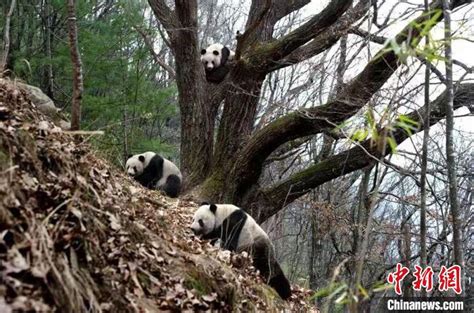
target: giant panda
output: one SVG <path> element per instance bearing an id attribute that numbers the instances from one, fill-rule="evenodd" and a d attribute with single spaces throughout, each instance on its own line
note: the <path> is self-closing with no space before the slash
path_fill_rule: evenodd
<path id="1" fill-rule="evenodd" d="M 154 152 L 147 152 L 140 154 L 130 155 L 126 163 L 126 170 L 128 174 L 145 187 L 152 189 L 159 189 L 163 191 L 170 197 L 177 197 L 181 189 L 182 175 L 177 166 L 173 163 Z"/>
<path id="2" fill-rule="evenodd" d="M 229 69 L 226 65 L 227 61 L 233 59 L 235 55 L 234 52 L 223 45 L 218 43 L 215 43 L 206 48 L 201 50 L 201 61 L 204 67 L 206 75 L 206 80 L 212 83 L 218 83 L 222 82 L 229 71 Z"/>
<path id="3" fill-rule="evenodd" d="M 273 246 L 268 236 L 265 232 L 256 222 L 253 218 L 240 208 L 236 206 L 228 204 L 216 204 L 202 203 L 194 215 L 191 227 L 191 229 L 195 235 L 205 239 L 218 241 L 221 248 L 236 252 L 247 251 L 252 257 L 255 268 L 259 270 L 261 275 L 269 285 L 275 289 L 282 299 L 286 299 L 290 297 L 291 293 L 291 287 L 276 259 Z"/>

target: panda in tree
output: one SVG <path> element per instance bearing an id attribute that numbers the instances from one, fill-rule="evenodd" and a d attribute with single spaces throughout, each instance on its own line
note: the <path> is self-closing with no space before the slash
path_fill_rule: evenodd
<path id="1" fill-rule="evenodd" d="M 229 71 L 227 64 L 226 66 L 227 61 L 234 59 L 235 53 L 223 45 L 218 43 L 215 43 L 206 48 L 201 50 L 201 61 L 205 69 L 206 77 L 207 81 L 213 83 L 218 83 L 222 82 Z"/>

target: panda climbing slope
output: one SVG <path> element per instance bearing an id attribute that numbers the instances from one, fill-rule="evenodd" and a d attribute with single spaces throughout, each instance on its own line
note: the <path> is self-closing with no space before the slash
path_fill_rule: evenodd
<path id="1" fill-rule="evenodd" d="M 291 293 L 291 288 L 289 282 L 285 276 L 275 257 L 273 246 L 268 236 L 265 232 L 256 222 L 253 218 L 240 208 L 233 205 L 225 204 L 213 204 L 203 203 L 194 214 L 193 220 L 191 228 L 195 235 L 201 236 L 202 239 L 216 240 L 220 239 L 220 247 L 232 251 L 240 252 L 247 251 L 252 257 L 255 268 L 259 270 L 261 275 L 269 285 L 275 289 L 282 299 L 286 299 L 290 297 Z"/>
<path id="2" fill-rule="evenodd" d="M 215 43 L 206 48 L 201 50 L 201 61 L 204 67 L 206 73 L 206 77 L 207 81 L 214 83 L 218 83 L 222 82 L 229 71 L 229 69 L 226 65 L 228 60 L 233 60 L 235 53 L 223 45 L 218 43 Z"/>
<path id="3" fill-rule="evenodd" d="M 145 187 L 152 189 L 158 189 L 162 190 L 170 197 L 177 197 L 181 189 L 182 179 L 182 174 L 176 165 L 170 161 L 153 152 L 145 152 L 145 153 L 129 156 L 129 157 L 126 163 L 126 170 L 128 174 Z"/>

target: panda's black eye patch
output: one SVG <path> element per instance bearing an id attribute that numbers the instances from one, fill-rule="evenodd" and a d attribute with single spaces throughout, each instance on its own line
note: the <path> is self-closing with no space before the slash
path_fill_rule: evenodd
<path id="1" fill-rule="evenodd" d="M 213 54 L 217 56 L 218 54 L 219 56 L 219 53 L 216 49 L 215 51 L 214 49 Z"/>
<path id="2" fill-rule="evenodd" d="M 202 219 L 198 219 L 200 220 L 198 222 L 201 227 L 204 227 L 204 224 Z"/>
<path id="3" fill-rule="evenodd" d="M 137 171 L 136 166 L 133 167 L 133 168 L 135 172 Z"/>

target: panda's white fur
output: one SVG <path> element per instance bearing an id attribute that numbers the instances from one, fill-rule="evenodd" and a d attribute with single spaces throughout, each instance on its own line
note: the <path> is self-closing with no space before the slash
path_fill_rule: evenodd
<path id="1" fill-rule="evenodd" d="M 205 49 L 201 49 L 201 61 L 204 67 L 206 74 L 206 78 L 209 82 L 216 83 L 220 83 L 225 77 L 230 70 L 226 67 L 227 60 L 233 60 L 235 56 L 235 52 L 229 49 L 223 45 L 219 43 L 214 43 L 209 46 Z"/>
<path id="2" fill-rule="evenodd" d="M 182 175 L 180 171 L 176 165 L 170 161 L 151 151 L 135 155 L 129 157 L 126 163 L 126 170 L 129 175 L 133 177 L 144 186 L 153 189 L 162 189 L 168 196 L 175 197 L 178 195 L 181 187 Z"/>
<path id="3" fill-rule="evenodd" d="M 194 233 L 204 239 L 219 240 L 221 249 L 222 248 L 237 252 L 248 251 L 252 256 L 254 265 L 260 272 L 269 285 L 273 287 L 284 300 L 291 295 L 291 288 L 278 263 L 275 258 L 273 246 L 267 234 L 257 223 L 253 218 L 239 207 L 229 204 L 213 204 L 203 203 L 194 214 L 191 229 Z"/>
<path id="4" fill-rule="evenodd" d="M 227 204 L 216 204 L 217 208 L 215 215 L 210 209 L 210 204 L 204 204 L 198 208 L 198 209 L 195 213 L 191 228 L 197 235 L 207 235 L 219 226 L 223 224 L 224 220 L 230 216 L 234 212 L 241 209 L 235 205 Z M 242 229 L 238 238 L 238 245 L 239 251 L 251 246 L 257 239 L 261 238 L 269 241 L 269 238 L 265 231 L 261 228 L 251 216 L 247 214 L 247 220 Z M 204 227 L 201 227 L 199 223 L 199 219 L 202 219 Z"/>
<path id="5" fill-rule="evenodd" d="M 233 60 L 234 56 L 235 56 L 235 52 L 231 50 L 219 43 L 214 43 L 209 46 L 205 49 L 202 49 L 201 54 L 201 61 L 207 71 L 213 70 L 213 69 L 225 64 L 226 60 Z M 226 56 L 226 52 L 223 51 L 226 49 L 228 49 L 228 56 Z M 224 56 L 224 61 L 223 59 Z"/>

